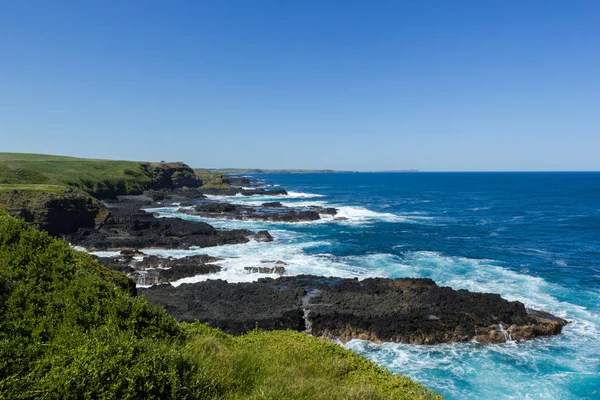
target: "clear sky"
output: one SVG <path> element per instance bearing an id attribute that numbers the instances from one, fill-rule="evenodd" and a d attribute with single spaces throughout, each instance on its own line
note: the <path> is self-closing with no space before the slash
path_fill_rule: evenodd
<path id="1" fill-rule="evenodd" d="M 419 169 L 429 171 L 464 170 L 600 170 L 600 0 L 379 1 L 324 0 L 104 1 L 0 1 L 0 151 L 48 153 L 101 158 L 184 161 L 198 167 L 323 168 L 361 170 Z"/>

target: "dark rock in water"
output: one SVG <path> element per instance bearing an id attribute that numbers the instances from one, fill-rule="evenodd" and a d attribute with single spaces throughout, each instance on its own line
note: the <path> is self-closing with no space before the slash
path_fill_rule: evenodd
<path id="1" fill-rule="evenodd" d="M 221 259 L 205 255 L 198 255 L 181 258 L 165 258 L 152 255 L 148 256 L 141 253 L 130 251 L 122 251 L 120 256 L 112 257 L 97 257 L 106 267 L 115 270 L 126 273 L 129 276 L 139 285 L 151 285 L 175 281 L 183 278 L 219 272 L 222 267 L 209 263 L 218 261 Z"/>
<path id="2" fill-rule="evenodd" d="M 72 244 L 82 246 L 90 250 L 127 249 L 154 248 L 186 249 L 192 246 L 205 247 L 227 244 L 244 243 L 249 241 L 248 237 L 253 232 L 245 230 L 218 230 L 206 223 L 195 221 L 189 221 L 176 218 L 158 218 L 152 214 L 136 208 L 117 204 L 109 209 L 109 214 L 103 223 L 92 229 L 83 229 L 66 236 Z"/>
<path id="3" fill-rule="evenodd" d="M 250 273 L 274 274 L 283 275 L 285 272 L 285 268 L 282 266 L 276 266 L 272 267 L 244 267 L 244 270 L 248 271 Z"/>
<path id="4" fill-rule="evenodd" d="M 241 207 L 228 203 L 208 202 L 195 206 L 195 210 L 199 212 L 216 213 L 225 213 L 235 211 Z"/>
<path id="5" fill-rule="evenodd" d="M 252 184 L 251 179 L 247 177 L 240 177 L 228 176 L 223 180 L 228 184 L 234 186 L 248 186 Z"/>
<path id="6" fill-rule="evenodd" d="M 280 266 L 284 266 L 288 265 L 287 263 L 280 260 L 276 261 L 272 260 L 262 260 L 261 263 L 275 264 Z"/>
<path id="7" fill-rule="evenodd" d="M 266 202 L 268 203 L 264 203 L 260 206 L 265 207 L 283 207 L 282 203 L 280 202 Z"/>
<path id="8" fill-rule="evenodd" d="M 208 323 L 212 326 L 219 328 L 230 334 L 238 334 L 252 330 L 257 326 L 263 329 L 270 330 L 293 329 L 302 332 L 305 328 L 303 312 L 298 306 L 298 299 L 304 295 L 304 290 L 300 288 L 292 288 L 284 290 L 268 285 L 258 285 L 254 283 L 244 283 L 230 284 L 221 280 L 211 280 L 193 284 L 183 284 L 175 288 L 170 285 L 161 285 L 139 290 L 144 295 L 153 303 L 162 305 L 166 311 L 181 321 L 192 322 L 196 320 Z"/>
<path id="9" fill-rule="evenodd" d="M 286 190 L 280 189 L 275 189 L 269 190 L 261 188 L 251 189 L 244 189 L 237 187 L 225 188 L 201 188 L 200 191 L 205 194 L 211 195 L 234 196 L 240 194 L 246 196 L 260 195 L 261 196 L 282 196 L 288 194 Z"/>
<path id="10" fill-rule="evenodd" d="M 154 203 L 159 202 L 180 202 L 192 200 L 204 199 L 208 198 L 197 188 L 191 188 L 186 187 L 182 188 L 170 189 L 150 190 L 144 191 L 144 195 L 152 200 Z"/>
<path id="11" fill-rule="evenodd" d="M 258 241 L 259 242 L 272 242 L 274 239 L 271 234 L 267 231 L 259 231 L 253 236 L 254 240 Z"/>
<path id="12" fill-rule="evenodd" d="M 392 279 L 378 278 L 359 281 L 354 279 L 327 278 L 312 276 L 299 276 L 274 279 L 262 279 L 253 283 L 229 284 L 222 281 L 212 281 L 183 285 L 176 289 L 169 286 L 160 286 L 140 291 L 152 302 L 163 306 L 176 318 L 186 321 L 199 320 L 232 333 L 239 334 L 258 326 L 264 329 L 285 329 L 304 330 L 308 327 L 312 335 L 347 341 L 356 338 L 382 342 L 396 342 L 418 344 L 432 344 L 470 341 L 474 339 L 482 343 L 500 343 L 510 340 L 522 340 L 558 334 L 567 321 L 546 313 L 527 311 L 521 302 L 510 302 L 495 294 L 477 293 L 437 286 L 431 279 Z M 298 315 L 304 316 L 305 320 L 299 321 Z"/>
<path id="13" fill-rule="evenodd" d="M 263 189 L 242 189 L 240 192 L 242 195 L 247 196 L 259 195 L 264 196 L 273 196 L 288 195 L 287 191 L 283 189 L 269 189 L 271 190 Z"/>
<path id="14" fill-rule="evenodd" d="M 197 205 L 193 209 L 187 208 L 180 208 L 177 212 L 209 218 L 222 219 L 263 221 L 280 222 L 302 222 L 320 220 L 320 215 L 321 207 L 302 207 L 296 208 L 281 206 L 275 206 L 275 202 L 267 207 L 253 207 L 242 205 L 236 205 L 227 203 L 211 202 L 208 202 Z"/>
<path id="15" fill-rule="evenodd" d="M 336 215 L 338 211 L 338 209 L 332 207 L 328 207 L 326 208 L 320 208 L 319 213 L 321 214 L 332 215 Z"/>

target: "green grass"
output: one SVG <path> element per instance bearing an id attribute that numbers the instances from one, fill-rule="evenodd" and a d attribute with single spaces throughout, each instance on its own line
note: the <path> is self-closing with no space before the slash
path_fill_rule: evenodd
<path id="1" fill-rule="evenodd" d="M 32 184 L 16 185 L 18 184 L 0 184 L 0 209 L 26 209 L 31 213 L 37 215 L 41 215 L 46 213 L 48 204 L 53 201 L 60 200 L 64 200 L 70 202 L 72 206 L 78 204 L 82 207 L 87 205 L 91 206 L 102 207 L 101 203 L 89 194 L 79 189 L 74 189 L 64 185 Z"/>
<path id="2" fill-rule="evenodd" d="M 225 176 L 221 173 L 212 171 L 207 169 L 195 168 L 194 171 L 197 176 L 201 179 L 203 183 L 202 188 L 207 189 L 229 189 L 232 187 L 225 182 Z"/>
<path id="3" fill-rule="evenodd" d="M 146 399 L 171 398 L 194 399 L 421 399 L 438 398 L 432 392 L 402 376 L 394 375 L 364 358 L 333 343 L 291 331 L 260 332 L 234 337 L 201 324 L 181 324 L 143 298 L 131 297 L 129 282 L 122 274 L 106 269 L 89 255 L 72 250 L 67 244 L 33 228 L 0 210 L 0 398 L 15 399 Z"/>
<path id="4" fill-rule="evenodd" d="M 173 168 L 190 169 L 183 163 L 148 163 L 131 161 L 106 160 L 35 154 L 13 153 L 0 153 L 0 184 L 14 185 L 19 184 L 36 184 L 65 185 L 79 188 L 98 197 L 113 196 L 119 194 L 140 194 L 158 180 L 162 179 L 161 172 L 167 168 Z"/>
<path id="5" fill-rule="evenodd" d="M 65 192 L 68 188 L 68 186 L 62 185 L 36 184 L 0 184 L 0 192 L 22 191 L 26 193 L 31 194 L 39 192 L 48 193 L 61 194 Z"/>

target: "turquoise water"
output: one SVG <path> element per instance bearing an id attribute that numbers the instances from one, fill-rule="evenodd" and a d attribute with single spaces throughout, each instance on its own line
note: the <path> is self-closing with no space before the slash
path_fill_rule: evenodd
<path id="1" fill-rule="evenodd" d="M 270 199 L 292 204 L 314 204 L 338 207 L 345 221 L 326 220 L 313 223 L 285 224 L 249 222 L 207 221 L 216 226 L 269 230 L 277 240 L 271 244 L 258 243 L 197 250 L 201 252 L 229 258 L 223 262 L 224 271 L 211 277 L 237 281 L 255 280 L 258 276 L 244 273 L 243 267 L 265 260 L 284 260 L 289 274 L 307 273 L 348 277 L 428 277 L 443 285 L 477 291 L 498 293 L 509 300 L 520 300 L 528 306 L 548 311 L 571 321 L 561 336 L 525 342 L 485 346 L 474 343 L 433 346 L 404 345 L 389 343 L 380 345 L 355 339 L 345 345 L 393 371 L 410 376 L 452 399 L 500 398 L 505 399 L 600 399 L 600 173 L 356 173 L 352 174 L 259 175 L 266 183 L 279 185 L 291 191 L 287 198 L 256 197 L 234 197 L 237 202 L 259 204 Z M 159 209 L 166 216 L 195 219 L 175 212 L 174 208 Z M 194 250 L 165 252 L 173 255 L 186 255 Z M 192 282 L 207 277 L 185 279 Z"/>

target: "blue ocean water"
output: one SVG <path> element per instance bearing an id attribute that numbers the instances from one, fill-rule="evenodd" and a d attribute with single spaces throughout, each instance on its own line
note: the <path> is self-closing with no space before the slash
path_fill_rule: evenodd
<path id="1" fill-rule="evenodd" d="M 399 277 L 428 277 L 443 285 L 475 291 L 498 293 L 510 300 L 518 300 L 530 307 L 548 311 L 571 321 L 562 334 L 552 338 L 485 346 L 474 343 L 433 346 L 420 346 L 388 343 L 379 345 L 365 341 L 353 340 L 345 345 L 393 371 L 408 375 L 452 399 L 596 399 L 600 398 L 600 173 L 347 173 L 341 174 L 299 174 L 256 175 L 268 184 L 280 185 L 291 192 L 287 197 L 234 197 L 235 202 L 255 204 L 270 200 L 299 205 L 317 204 L 338 207 L 342 220 L 327 219 L 319 222 L 298 224 L 218 221 L 207 221 L 216 226 L 269 230 L 276 239 L 272 244 L 257 243 L 196 250 L 228 258 L 223 263 L 224 271 L 211 277 L 239 281 L 257 279 L 257 275 L 244 273 L 243 267 L 266 260 L 284 260 L 288 274 L 306 273 L 361 278 L 372 276 Z M 168 217 L 196 218 L 177 213 L 175 208 L 156 209 Z M 172 251 L 169 255 L 186 255 L 186 251 Z M 189 282 L 207 277 L 185 279 Z"/>

